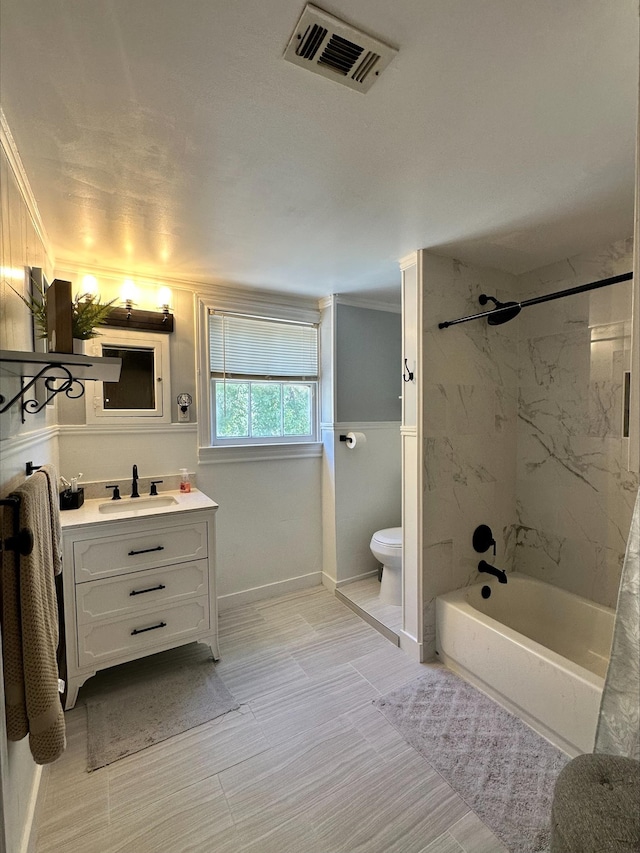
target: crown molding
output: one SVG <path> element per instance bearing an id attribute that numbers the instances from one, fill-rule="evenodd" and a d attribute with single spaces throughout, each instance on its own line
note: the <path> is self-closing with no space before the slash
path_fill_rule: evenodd
<path id="1" fill-rule="evenodd" d="M 335 299 L 336 304 L 367 309 L 370 310 L 383 311 L 400 314 L 401 312 L 401 305 L 365 298 L 359 298 L 356 296 L 347 296 L 337 295 Z"/>
<path id="2" fill-rule="evenodd" d="M 404 270 L 409 267 L 417 264 L 418 252 L 414 251 L 406 255 L 399 259 L 398 263 L 401 270 Z"/>

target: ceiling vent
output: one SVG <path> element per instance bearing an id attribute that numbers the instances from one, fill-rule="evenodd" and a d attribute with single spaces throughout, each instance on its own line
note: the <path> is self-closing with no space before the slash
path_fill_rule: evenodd
<path id="1" fill-rule="evenodd" d="M 305 8 L 291 37 L 284 54 L 286 60 L 344 85 L 359 92 L 366 92 L 394 57 L 397 50 L 358 30 L 309 3 Z"/>

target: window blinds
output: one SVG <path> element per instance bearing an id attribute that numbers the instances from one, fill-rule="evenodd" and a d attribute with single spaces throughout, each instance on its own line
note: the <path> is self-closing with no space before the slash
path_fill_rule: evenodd
<path id="1" fill-rule="evenodd" d="M 306 381 L 318 379 L 318 359 L 317 326 L 310 324 L 305 324 L 211 311 L 209 321 L 210 367 L 213 378 L 267 379 L 293 381 Z"/>

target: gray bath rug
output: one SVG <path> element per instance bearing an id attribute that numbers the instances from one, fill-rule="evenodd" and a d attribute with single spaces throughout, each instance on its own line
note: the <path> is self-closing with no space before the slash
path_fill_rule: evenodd
<path id="1" fill-rule="evenodd" d="M 543 853 L 549 850 L 551 802 L 557 774 L 570 759 L 515 717 L 472 686 L 442 666 L 433 665 L 424 676 L 373 702 L 401 734 L 446 780 L 513 853 Z"/>
<path id="2" fill-rule="evenodd" d="M 124 664 L 101 672 L 87 682 L 79 697 L 86 701 L 88 730 L 87 745 L 88 771 L 95 770 L 182 732 L 198 726 L 239 707 L 236 701 L 216 673 L 210 650 L 202 644 L 194 643 Z"/>

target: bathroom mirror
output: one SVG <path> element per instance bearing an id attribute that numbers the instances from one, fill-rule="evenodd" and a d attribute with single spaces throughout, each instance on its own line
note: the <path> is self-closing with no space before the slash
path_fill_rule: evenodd
<path id="1" fill-rule="evenodd" d="M 100 336 L 87 342 L 86 354 L 104 357 L 113 357 L 122 359 L 120 379 L 118 383 L 96 382 L 85 394 L 86 400 L 87 422 L 104 424 L 120 422 L 125 417 L 130 422 L 148 423 L 151 418 L 160 423 L 171 421 L 169 366 L 169 342 L 166 336 L 118 329 L 104 331 Z"/>

